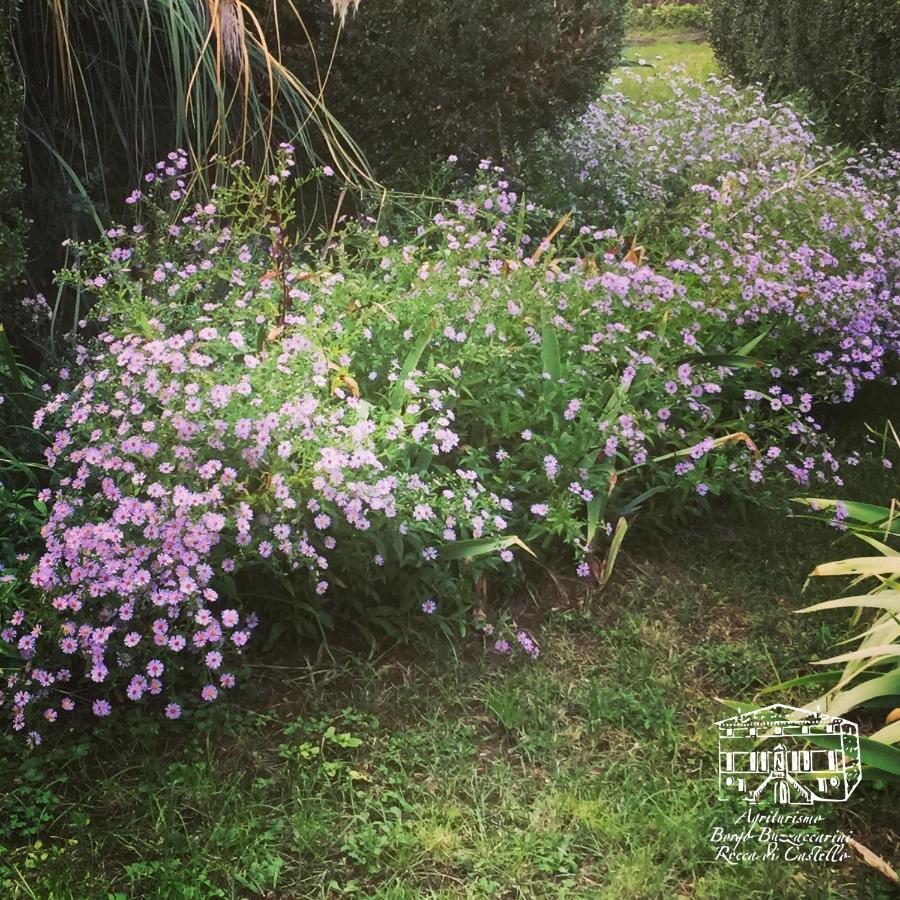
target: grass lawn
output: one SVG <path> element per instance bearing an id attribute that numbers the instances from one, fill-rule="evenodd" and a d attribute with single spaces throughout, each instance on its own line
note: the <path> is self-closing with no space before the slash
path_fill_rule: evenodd
<path id="1" fill-rule="evenodd" d="M 538 633 L 544 653 L 538 662 L 500 660 L 469 639 L 454 647 L 429 628 L 417 643 L 366 654 L 349 647 L 322 650 L 316 658 L 278 656 L 258 668 L 263 687 L 230 710 L 193 721 L 191 739 L 154 725 L 137 726 L 135 746 L 104 746 L 102 736 L 59 770 L 37 768 L 0 802 L 7 853 L 0 858 L 0 894 L 5 897 L 282 898 L 355 896 L 384 898 L 819 897 L 888 897 L 886 883 L 860 863 L 791 865 L 780 862 L 731 866 L 711 860 L 710 829 L 733 819 L 734 808 L 717 800 L 714 721 L 725 712 L 716 697 L 749 698 L 764 684 L 807 671 L 806 660 L 829 649 L 845 624 L 839 617 L 803 621 L 790 613 L 809 599 L 799 594 L 812 562 L 843 552 L 836 535 L 818 524 L 758 513 L 742 522 L 724 512 L 660 540 L 657 533 L 634 534 L 610 588 L 578 606 L 548 588 L 538 602 L 524 597 L 520 614 Z M 865 784 L 831 820 L 889 859 L 898 849 L 888 795 Z"/>
<path id="2" fill-rule="evenodd" d="M 666 76 L 675 71 L 700 81 L 720 71 L 709 44 L 692 39 L 684 40 L 684 35 L 630 34 L 623 58 L 635 66 L 622 67 L 615 71 L 609 83 L 609 89 L 616 89 L 637 100 L 656 101 L 672 98 L 671 86 Z"/>

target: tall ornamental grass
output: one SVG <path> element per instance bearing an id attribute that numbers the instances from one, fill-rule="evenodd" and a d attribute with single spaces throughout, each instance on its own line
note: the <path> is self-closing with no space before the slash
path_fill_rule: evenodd
<path id="1" fill-rule="evenodd" d="M 181 147 L 197 166 L 217 157 L 220 178 L 225 177 L 227 161 L 238 158 L 271 168 L 278 141 L 290 140 L 309 168 L 327 162 L 353 184 L 370 180 L 368 165 L 356 143 L 324 104 L 323 92 L 326 74 L 314 52 L 304 18 L 311 13 L 291 0 L 267 0 L 263 3 L 227 0 L 32 0 L 18 5 L 12 19 L 14 56 L 25 93 L 22 120 L 28 189 L 27 204 L 42 239 L 33 241 L 31 268 L 37 277 L 60 264 L 59 241 L 95 235 L 104 221 L 121 214 L 121 198 L 155 162 L 173 147 Z M 306 64 L 301 76 L 283 59 L 282 33 L 290 27 L 301 37 Z M 353 3 L 315 1 L 340 24 L 352 10 Z M 323 53 L 326 65 L 335 47 Z"/>

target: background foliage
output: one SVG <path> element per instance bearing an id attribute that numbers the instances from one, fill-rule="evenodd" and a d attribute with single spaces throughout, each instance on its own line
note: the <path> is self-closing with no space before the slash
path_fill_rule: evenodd
<path id="1" fill-rule="evenodd" d="M 22 96 L 20 86 L 14 77 L 9 58 L 9 41 L 10 5 L 9 0 L 0 0 L 0 292 L 20 273 L 24 262 L 23 238 L 25 229 L 25 220 L 21 209 L 20 196 L 22 187 L 20 149 L 18 139 L 18 119 Z"/>
<path id="2" fill-rule="evenodd" d="M 667 2 L 659 4 L 635 4 L 629 15 L 628 24 L 630 28 L 665 31 L 689 31 L 693 30 L 704 31 L 709 25 L 709 9 L 705 3 L 689 3 Z"/>
<path id="3" fill-rule="evenodd" d="M 850 141 L 864 142 L 874 137 L 890 147 L 900 144 L 900 2 L 894 0 L 711 0 L 710 40 L 721 63 L 742 82 L 761 82 L 769 91 L 782 94 L 804 91 L 826 110 L 831 121 L 839 126 Z"/>
<path id="4" fill-rule="evenodd" d="M 479 156 L 500 157 L 520 140 L 557 120 L 562 113 L 587 101 L 595 93 L 600 76 L 609 71 L 618 59 L 622 45 L 626 0 L 477 0 L 464 4 L 441 0 L 368 0 L 357 16 L 347 20 L 324 95 L 331 110 L 363 147 L 371 163 L 381 174 L 417 167 L 466 148 Z M 332 52 L 337 25 L 324 5 L 313 5 L 308 17 L 320 61 Z M 298 69 L 308 60 L 308 49 L 300 44 L 294 54 Z"/>

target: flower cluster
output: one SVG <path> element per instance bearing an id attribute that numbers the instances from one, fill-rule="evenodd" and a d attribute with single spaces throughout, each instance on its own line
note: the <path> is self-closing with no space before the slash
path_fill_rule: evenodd
<path id="1" fill-rule="evenodd" d="M 351 221 L 326 248 L 291 245 L 293 150 L 284 146 L 277 173 L 255 180 L 241 164 L 202 202 L 191 204 L 185 155 L 173 152 L 130 198 L 139 214 L 137 225 L 111 228 L 101 243 L 76 248 L 81 267 L 60 276 L 95 294 L 102 333 L 82 346 L 33 424 L 47 433 L 54 484 L 39 498 L 47 507 L 43 551 L 31 576 L 33 600 L 3 612 L 0 637 L 22 660 L 0 687 L 0 704 L 18 730 L 34 734 L 80 706 L 103 718 L 122 705 L 145 703 L 176 719 L 187 702 L 212 702 L 235 683 L 256 625 L 314 631 L 341 617 L 379 628 L 413 612 L 464 621 L 485 578 L 508 584 L 530 551 L 547 559 L 564 547 L 578 577 L 602 581 L 605 539 L 645 502 L 668 515 L 722 493 L 759 499 L 769 483 L 840 485 L 841 462 L 816 416 L 821 404 L 849 401 L 867 381 L 888 379 L 900 345 L 900 225 L 896 154 L 831 161 L 790 108 L 766 106 L 758 96 L 717 85 L 683 91 L 677 128 L 656 109 L 633 109 L 619 96 L 598 101 L 569 139 L 568 153 L 586 156 L 578 204 L 584 223 L 548 229 L 546 212 L 526 203 L 502 169 L 484 160 L 477 185 L 411 232 L 390 235 Z M 615 218 L 625 205 L 652 218 L 663 201 L 675 211 L 646 251 L 618 230 Z M 532 658 L 541 653 L 532 635 L 521 630 L 514 642 Z"/>
<path id="2" fill-rule="evenodd" d="M 808 386 L 817 399 L 850 401 L 862 385 L 886 374 L 885 362 L 900 346 L 896 282 L 900 249 L 900 216 L 896 186 L 900 172 L 900 153 L 864 149 L 855 157 L 819 144 L 809 126 L 789 104 L 768 104 L 760 91 L 740 90 L 713 77 L 705 85 L 680 77 L 671 84 L 673 101 L 639 103 L 618 92 L 599 98 L 571 129 L 554 161 L 558 191 L 587 218 L 624 222 L 636 230 L 658 235 L 668 257 L 659 262 L 668 274 L 691 291 L 698 313 L 742 330 L 757 326 L 771 328 L 770 340 L 784 351 L 797 346 L 811 378 Z"/>
<path id="3" fill-rule="evenodd" d="M 24 664 L 9 674 L 0 695 L 15 730 L 36 730 L 83 705 L 104 718 L 120 703 L 151 702 L 168 718 L 178 718 L 184 698 L 210 703 L 235 684 L 242 656 L 259 619 L 246 602 L 266 580 L 287 585 L 298 619 L 303 608 L 310 629 L 339 612 L 352 616 L 355 597 L 402 582 L 409 593 L 395 607 L 411 609 L 417 596 L 463 590 L 466 580 L 437 565 L 439 547 L 466 539 L 503 541 L 510 501 L 486 489 L 476 472 L 451 464 L 433 472 L 415 464 L 420 452 L 446 457 L 459 442 L 436 391 L 426 405 L 404 401 L 413 384 L 402 385 L 395 404 L 365 403 L 330 337 L 337 323 L 307 290 L 297 269 L 284 274 L 296 310 L 277 321 L 282 284 L 271 272 L 273 245 L 235 240 L 210 203 L 182 215 L 169 229 L 175 250 L 187 250 L 192 263 L 158 260 L 145 284 L 126 278 L 130 268 L 153 253 L 144 230 L 111 229 L 101 272 L 88 279 L 110 311 L 124 301 L 145 326 L 135 334 L 133 320 L 111 313 L 108 331 L 78 350 L 77 371 L 35 416 L 34 427 L 48 432 L 47 462 L 57 477 L 39 499 L 50 508 L 42 530 L 45 549 L 29 578 L 41 601 L 7 615 L 0 638 L 17 650 Z M 341 276 L 325 275 L 319 295 Z M 257 574 L 239 593 L 240 575 Z"/>

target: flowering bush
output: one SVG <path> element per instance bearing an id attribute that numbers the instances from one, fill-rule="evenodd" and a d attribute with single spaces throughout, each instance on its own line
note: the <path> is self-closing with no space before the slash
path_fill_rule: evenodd
<path id="1" fill-rule="evenodd" d="M 889 368 L 898 348 L 898 207 L 891 189 L 892 156 L 830 166 L 817 161 L 815 143 L 793 116 L 746 95 L 744 110 L 729 90 L 694 102 L 702 153 L 674 173 L 691 187 L 671 189 L 664 182 L 675 162 L 659 165 L 660 192 L 641 204 L 675 198 L 680 222 L 649 255 L 610 226 L 561 223 L 546 233 L 547 214 L 521 198 L 500 168 L 484 161 L 482 182 L 413 233 L 392 238 L 364 219 L 324 245 L 294 243 L 290 219 L 293 185 L 291 148 L 283 147 L 281 172 L 257 181 L 240 165 L 205 205 L 192 206 L 185 194 L 185 156 L 173 153 L 130 199 L 141 210 L 137 225 L 110 229 L 103 243 L 79 248 L 81 268 L 61 276 L 96 294 L 100 336 L 85 343 L 34 424 L 49 433 L 54 483 L 39 499 L 48 505 L 43 554 L 30 578 L 36 598 L 4 615 L 2 639 L 21 656 L 0 699 L 17 729 L 32 733 L 82 705 L 103 717 L 122 703 L 148 703 L 175 718 L 186 701 L 212 701 L 233 684 L 261 613 L 272 627 L 316 631 L 339 617 L 386 629 L 415 611 L 458 626 L 490 583 L 509 582 L 532 552 L 544 560 L 564 546 L 579 576 L 603 584 L 631 514 L 652 497 L 659 511 L 702 506 L 708 494 L 759 497 L 769 483 L 840 484 L 840 464 L 813 411 L 819 403 L 849 400 L 866 380 L 895 379 Z M 624 122 L 613 116 L 591 139 L 613 143 Z M 657 152 L 666 160 L 679 157 L 666 136 Z"/>
<path id="2" fill-rule="evenodd" d="M 781 359 L 808 360 L 804 367 L 816 398 L 850 401 L 862 383 L 891 375 L 889 360 L 900 346 L 897 287 L 900 250 L 900 210 L 896 187 L 900 153 L 863 151 L 853 158 L 822 145 L 790 106 L 767 103 L 760 92 L 736 89 L 713 78 L 704 86 L 685 78 L 673 82 L 674 103 L 637 104 L 621 94 L 606 95 L 591 106 L 564 143 L 562 157 L 553 160 L 560 177 L 553 190 L 583 216 L 618 222 L 623 230 L 641 233 L 650 248 L 657 244 L 666 257 L 659 262 L 669 275 L 698 295 L 697 311 L 745 329 L 753 323 L 772 327 L 767 343 L 778 346 Z"/>
<path id="3" fill-rule="evenodd" d="M 510 501 L 486 491 L 475 472 L 455 465 L 432 472 L 417 464 L 424 416 L 401 401 L 378 408 L 362 400 L 334 343 L 341 323 L 302 288 L 305 274 L 288 265 L 282 225 L 271 225 L 271 241 L 243 243 L 261 222 L 247 220 L 241 233 L 235 209 L 252 188 L 238 177 L 239 187 L 220 193 L 227 226 L 213 205 L 201 206 L 169 223 L 162 248 L 155 227 L 112 228 L 103 247 L 85 248 L 85 265 L 102 261 L 103 272 L 89 279 L 109 327 L 91 346 L 78 347 L 79 374 L 60 373 L 65 386 L 35 417 L 35 427 L 51 430 L 46 462 L 58 473 L 57 487 L 40 495 L 51 509 L 42 533 L 47 546 L 30 579 L 42 598 L 34 608 L 9 614 L 1 638 L 18 649 L 25 666 L 10 675 L 2 702 L 12 710 L 14 729 L 40 718 L 50 724 L 85 703 L 101 718 L 119 701 L 158 697 L 167 718 L 180 717 L 182 696 L 211 701 L 235 683 L 235 671 L 258 620 L 243 607 L 254 588 L 237 595 L 233 575 L 241 573 L 290 595 L 296 622 L 328 624 L 345 594 L 372 620 L 380 617 L 371 597 L 395 591 L 391 613 L 410 608 L 421 595 L 465 593 L 466 573 L 434 565 L 440 543 L 474 538 L 476 546 L 460 544 L 467 553 L 514 544 L 502 516 Z M 150 182 L 175 202 L 181 199 L 185 157 L 177 153 Z M 435 454 L 450 451 L 456 440 L 436 401 L 427 422 Z M 325 298 L 342 276 L 324 272 L 316 293 Z M 146 264 L 147 280 L 129 278 Z M 284 149 L 284 177 L 293 163 Z"/>

